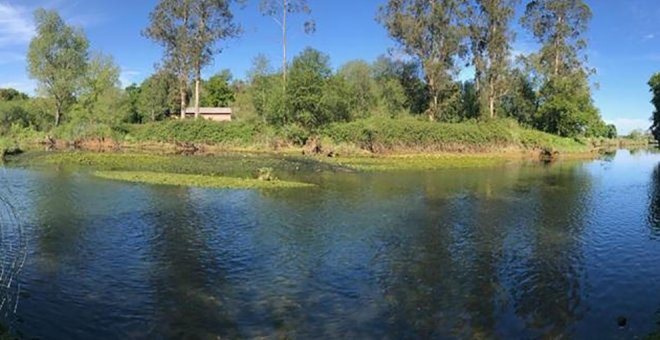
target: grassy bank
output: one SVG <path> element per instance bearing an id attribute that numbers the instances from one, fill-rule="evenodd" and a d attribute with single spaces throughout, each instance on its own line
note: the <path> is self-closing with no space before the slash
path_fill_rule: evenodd
<path id="1" fill-rule="evenodd" d="M 429 122 L 411 118 L 393 119 L 383 118 L 375 119 L 371 118 L 348 123 L 336 123 L 312 133 L 293 126 L 275 128 L 257 123 L 236 122 L 219 124 L 202 121 L 172 121 L 133 126 L 125 139 L 130 142 L 194 143 L 232 147 L 240 147 L 271 148 L 277 146 L 297 147 L 318 136 L 324 145 L 335 148 L 341 146 L 374 153 L 445 152 L 490 152 L 506 149 L 552 148 L 562 152 L 583 152 L 592 147 L 588 142 L 559 137 L 538 131 L 523 128 L 510 120 L 498 120 L 490 122 L 446 123 Z"/>
<path id="2" fill-rule="evenodd" d="M 383 155 L 415 155 L 427 158 L 455 155 L 478 155 L 481 160 L 487 155 L 497 158 L 509 158 L 513 154 L 536 158 L 541 150 L 551 150 L 562 155 L 588 154 L 600 147 L 630 146 L 633 141 L 577 138 L 564 138 L 519 126 L 516 122 L 509 120 L 496 120 L 485 122 L 445 123 L 431 122 L 410 118 L 391 119 L 385 118 L 372 118 L 346 123 L 335 123 L 311 133 L 295 125 L 276 128 L 262 123 L 244 122 L 217 123 L 205 121 L 182 121 L 174 120 L 138 125 L 128 125 L 112 128 L 95 127 L 94 131 L 112 131 L 112 134 L 101 133 L 91 134 L 86 130 L 76 133 L 70 128 L 57 128 L 50 134 L 31 132 L 25 129 L 12 131 L 0 139 L 0 146 L 3 150 L 12 146 L 33 146 L 50 143 L 57 148 L 77 148 L 89 150 L 116 150 L 136 148 L 149 153 L 168 151 L 213 152 L 225 151 L 274 152 L 285 154 L 299 154 L 304 150 L 313 150 L 323 154 L 340 155 L 344 157 Z"/>

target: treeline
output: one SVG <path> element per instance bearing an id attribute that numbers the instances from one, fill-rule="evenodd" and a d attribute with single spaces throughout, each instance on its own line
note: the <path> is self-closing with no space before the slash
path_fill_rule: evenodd
<path id="1" fill-rule="evenodd" d="M 30 45 L 28 56 L 29 74 L 39 82 L 38 96 L 31 100 L 20 94 L 14 94 L 0 106 L 0 120 L 4 129 L 18 125 L 46 131 L 55 128 L 78 136 L 99 134 L 99 129 L 122 130 L 122 124 L 137 124 L 183 116 L 189 106 L 194 107 L 198 118 L 199 106 L 233 106 L 237 120 L 262 122 L 285 130 L 312 132 L 338 122 L 348 122 L 366 118 L 378 119 L 414 116 L 431 121 L 454 122 L 490 120 L 503 118 L 514 119 L 524 126 L 567 137 L 616 137 L 616 128 L 603 122 L 592 100 L 589 77 L 594 73 L 587 63 L 585 34 L 593 13 L 583 0 L 534 0 L 525 2 L 524 11 L 516 13 L 517 0 L 387 0 L 378 10 L 376 17 L 407 57 L 398 59 L 385 55 L 372 62 L 358 60 L 349 62 L 335 70 L 331 67 L 329 55 L 309 47 L 287 62 L 287 28 L 282 26 L 282 64 L 276 70 L 265 56 L 257 56 L 247 78 L 234 80 L 229 71 L 222 71 L 207 79 L 202 79 L 202 72 L 218 54 L 224 41 L 239 37 L 241 30 L 232 13 L 233 1 L 181 0 L 159 0 L 142 35 L 163 46 L 164 56 L 155 72 L 141 83 L 120 88 L 120 69 L 109 56 L 89 51 L 89 43 L 82 30 L 67 25 L 55 11 L 35 11 L 37 33 Z M 262 14 L 274 17 L 281 24 L 291 15 L 310 15 L 311 9 L 305 0 L 285 1 L 260 0 Z M 512 48 L 515 38 L 511 26 L 515 19 L 537 40 L 540 50 L 526 55 L 514 55 Z M 308 21 L 300 29 L 312 34 L 316 23 Z M 473 79 L 459 80 L 460 72 L 474 74 Z"/>

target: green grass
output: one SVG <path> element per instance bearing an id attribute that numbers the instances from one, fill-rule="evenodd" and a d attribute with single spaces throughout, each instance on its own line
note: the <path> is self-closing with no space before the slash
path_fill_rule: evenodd
<path id="1" fill-rule="evenodd" d="M 492 167 L 505 164 L 511 160 L 502 156 L 483 154 L 463 154 L 427 155 L 418 154 L 420 155 L 402 156 L 370 157 L 346 157 L 329 159 L 328 161 L 340 166 L 362 171 L 388 171 L 411 170 L 428 170 L 451 169 Z"/>
<path id="2" fill-rule="evenodd" d="M 156 172 L 132 171 L 95 171 L 94 175 L 101 178 L 112 180 L 139 183 L 163 185 L 209 188 L 236 189 L 281 189 L 304 188 L 312 187 L 312 184 L 297 182 L 276 180 L 270 181 L 266 181 L 255 179 L 217 176 L 197 175 Z"/>
<path id="3" fill-rule="evenodd" d="M 140 125 L 132 125 L 129 129 L 128 139 L 140 142 L 161 142 L 168 143 L 183 142 L 218 145 L 244 146 L 250 146 L 266 142 L 274 135 L 274 130 L 270 127 L 264 124 L 243 122 L 226 122 L 220 123 L 201 120 L 169 120 L 161 122 L 151 123 Z"/>
<path id="4" fill-rule="evenodd" d="M 495 120 L 487 122 L 441 123 L 424 121 L 412 118 L 388 119 L 372 119 L 333 124 L 323 130 L 323 135 L 338 143 L 346 143 L 359 145 L 364 148 L 369 148 L 386 151 L 396 151 L 451 152 L 490 152 L 508 148 L 529 149 L 548 148 L 563 152 L 584 152 L 589 150 L 591 146 L 574 139 L 564 138 L 542 132 L 521 127 L 516 122 L 509 120 Z"/>

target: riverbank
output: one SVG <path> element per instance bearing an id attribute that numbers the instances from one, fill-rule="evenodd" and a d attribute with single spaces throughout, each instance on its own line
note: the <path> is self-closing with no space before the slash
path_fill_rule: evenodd
<path id="1" fill-rule="evenodd" d="M 352 157 L 395 156 L 412 156 L 479 155 L 489 155 L 496 158 L 521 157 L 535 159 L 542 157 L 582 157 L 594 154 L 601 148 L 613 148 L 648 145 L 648 140 L 588 138 L 566 138 L 522 127 L 512 120 L 497 120 L 482 122 L 448 123 L 429 122 L 411 118 L 390 119 L 386 118 L 375 119 L 371 118 L 347 123 L 336 123 L 315 131 L 308 131 L 295 125 L 291 125 L 277 128 L 263 123 L 238 121 L 220 124 L 206 121 L 182 121 L 174 120 L 145 124 L 124 125 L 113 127 L 103 125 L 74 128 L 66 125 L 53 129 L 47 133 L 24 129 L 13 129 L 0 138 L 0 150 L 39 149 L 106 151 L 135 151 L 151 154 L 173 153 L 200 154 L 227 152 L 273 153 Z"/>

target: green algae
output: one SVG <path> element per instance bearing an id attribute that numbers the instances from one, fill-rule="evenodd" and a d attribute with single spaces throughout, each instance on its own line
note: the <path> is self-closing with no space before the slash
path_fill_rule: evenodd
<path id="1" fill-rule="evenodd" d="M 257 179 L 216 176 L 198 175 L 156 172 L 126 171 L 95 171 L 94 175 L 101 178 L 119 181 L 149 184 L 209 188 L 234 189 L 281 189 L 304 188 L 313 187 L 314 185 L 305 183 L 279 180 L 266 181 Z"/>

